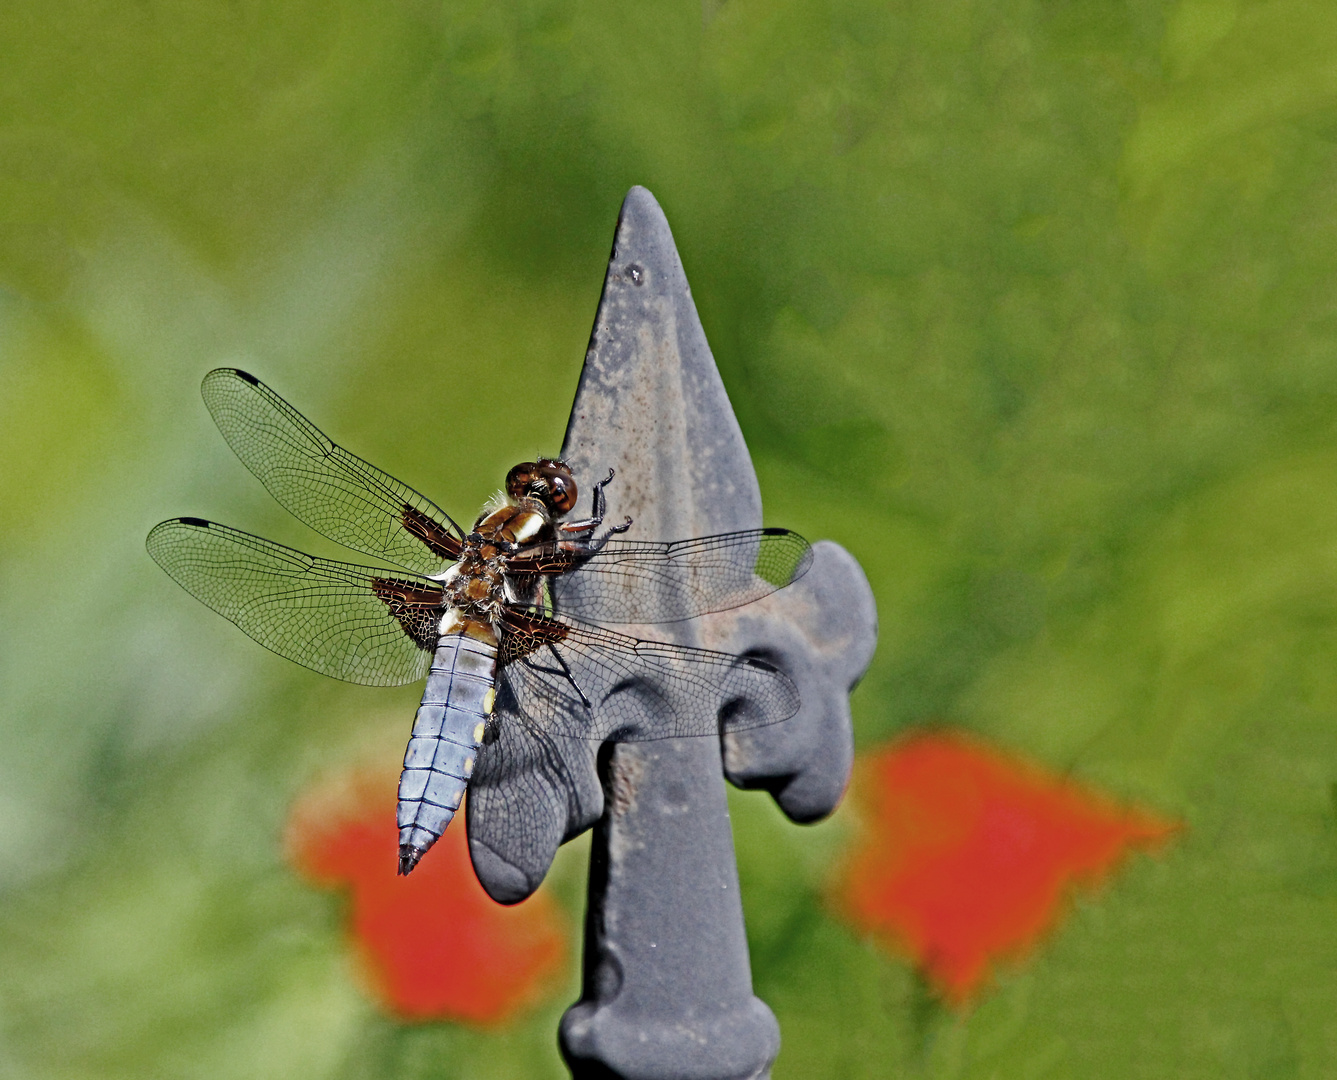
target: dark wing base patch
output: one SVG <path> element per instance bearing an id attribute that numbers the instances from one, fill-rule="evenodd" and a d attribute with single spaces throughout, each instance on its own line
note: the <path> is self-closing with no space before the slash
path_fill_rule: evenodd
<path id="1" fill-rule="evenodd" d="M 371 587 L 376 596 L 384 603 L 407 635 L 419 648 L 430 652 L 435 649 L 439 636 L 439 628 L 442 610 L 442 589 L 431 588 L 419 583 L 377 577 L 371 579 Z"/>
<path id="2" fill-rule="evenodd" d="M 799 694 L 786 674 L 758 659 L 661 642 L 647 641 L 555 618 L 508 610 L 503 613 L 498 672 L 525 723 L 554 735 L 586 739 L 634 741 L 701 736 L 779 723 L 798 712 Z"/>

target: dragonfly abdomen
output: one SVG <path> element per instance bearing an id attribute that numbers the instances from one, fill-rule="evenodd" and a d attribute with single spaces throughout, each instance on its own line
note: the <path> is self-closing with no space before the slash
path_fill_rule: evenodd
<path id="1" fill-rule="evenodd" d="M 446 829 L 462 801 L 492 707 L 497 649 L 492 643 L 461 634 L 447 634 L 439 640 L 406 753 L 399 786 L 398 818 L 400 851 L 399 872 L 406 875 Z"/>

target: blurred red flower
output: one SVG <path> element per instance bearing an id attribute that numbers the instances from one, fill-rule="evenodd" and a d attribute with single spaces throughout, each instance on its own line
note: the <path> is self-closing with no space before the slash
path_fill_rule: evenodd
<path id="1" fill-rule="evenodd" d="M 463 812 L 409 877 L 397 876 L 396 784 L 393 775 L 357 773 L 309 792 L 296 803 L 289 820 L 287 846 L 291 863 L 312 885 L 350 889 L 351 933 L 373 993 L 390 1012 L 409 1020 L 449 1019 L 482 1025 L 499 1024 L 552 989 L 561 976 L 566 945 L 562 922 L 549 898 L 541 892 L 517 907 L 502 907 L 488 897 L 474 875 L 468 856 Z"/>
<path id="2" fill-rule="evenodd" d="M 1022 958 L 1058 922 L 1065 897 L 1074 886 L 1098 886 L 1130 849 L 1157 847 L 1181 826 L 1126 806 L 960 734 L 930 733 L 913 736 L 864 759 L 856 775 L 856 797 L 866 828 L 838 878 L 835 902 L 855 925 L 895 951 L 907 953 L 948 1000 L 963 1005 L 986 981 L 995 960 Z"/>

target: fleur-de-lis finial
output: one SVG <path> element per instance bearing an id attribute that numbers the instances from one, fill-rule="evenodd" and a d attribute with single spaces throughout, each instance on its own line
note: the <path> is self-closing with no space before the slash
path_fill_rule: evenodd
<path id="1" fill-rule="evenodd" d="M 802 697 L 800 712 L 784 723 L 727 736 L 605 745 L 554 738 L 500 782 L 478 776 L 467 804 L 470 849 L 479 878 L 496 899 L 515 902 L 536 889 L 560 843 L 593 825 L 583 994 L 561 1022 L 561 1046 L 575 1076 L 765 1077 L 779 1049 L 779 1031 L 770 1009 L 754 996 L 723 780 L 769 790 L 792 820 L 810 822 L 833 811 L 844 790 L 853 758 L 848 693 L 870 661 L 877 632 L 872 592 L 853 557 L 832 542 L 815 544 L 813 567 L 798 582 L 744 608 L 650 629 L 641 635 L 763 658 L 788 673 Z M 704 336 L 667 221 L 650 192 L 634 187 L 625 201 L 562 454 L 584 490 L 615 465 L 619 481 L 608 489 L 610 521 L 632 516 L 637 537 L 675 539 L 757 528 L 762 522 L 760 492 L 747 450 Z M 747 702 L 720 702 L 720 709 L 747 709 Z"/>

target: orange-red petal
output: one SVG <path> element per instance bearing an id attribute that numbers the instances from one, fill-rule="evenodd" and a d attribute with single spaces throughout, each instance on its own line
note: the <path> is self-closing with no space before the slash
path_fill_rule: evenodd
<path id="1" fill-rule="evenodd" d="M 541 892 L 517 907 L 501 907 L 488 897 L 474 876 L 467 852 L 463 813 L 409 876 L 397 876 L 398 843 L 393 775 L 353 775 L 308 793 L 296 804 L 289 820 L 288 849 L 293 866 L 311 883 L 325 888 L 347 888 L 350 894 L 350 931 L 372 992 L 391 1013 L 412 1020 L 449 1019 L 483 1025 L 499 1024 L 551 990 L 561 975 L 566 945 L 561 919 L 547 896 Z"/>
<path id="2" fill-rule="evenodd" d="M 945 997 L 962 1004 L 984 984 L 996 960 L 1022 958 L 1058 923 L 1066 896 L 1074 886 L 1092 887 L 1102 882 L 1130 849 L 1157 847 L 1180 826 L 1149 813 L 1119 805 L 1104 796 L 964 735 L 945 733 L 918 734 L 865 758 L 856 775 L 856 796 L 865 824 L 863 835 L 842 870 L 836 892 L 837 904 L 853 923 L 885 945 L 910 956 Z"/>

